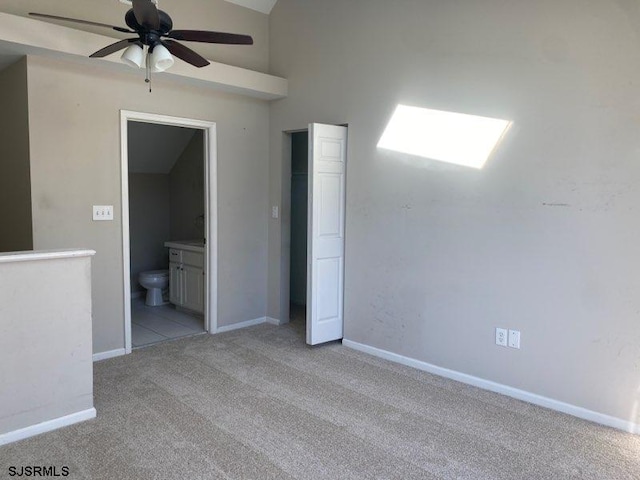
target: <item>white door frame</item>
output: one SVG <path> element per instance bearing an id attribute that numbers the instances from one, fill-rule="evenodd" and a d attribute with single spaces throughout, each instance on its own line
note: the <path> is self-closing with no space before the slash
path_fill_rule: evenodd
<path id="1" fill-rule="evenodd" d="M 131 298 L 130 255 L 129 200 L 128 171 L 128 121 L 134 121 L 198 129 L 203 130 L 205 157 L 205 233 L 206 237 L 205 254 L 206 269 L 205 282 L 205 330 L 212 333 L 217 332 L 217 257 L 218 249 L 217 226 L 217 144 L 216 123 L 207 121 L 168 116 L 155 114 L 121 110 L 120 115 L 121 145 L 121 207 L 123 258 L 124 314 L 125 353 L 129 354 L 132 350 L 131 337 Z"/>

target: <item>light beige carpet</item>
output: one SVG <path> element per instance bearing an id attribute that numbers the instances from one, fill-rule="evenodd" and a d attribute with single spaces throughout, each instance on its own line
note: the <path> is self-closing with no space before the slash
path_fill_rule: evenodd
<path id="1" fill-rule="evenodd" d="M 315 348 L 306 347 L 300 322 L 280 328 L 266 325 L 215 336 L 204 335 L 146 348 L 130 355 L 95 364 L 95 394 L 97 419 L 0 448 L 0 478 L 10 478 L 7 467 L 35 465 L 69 466 L 69 478 L 88 479 L 414 479 L 640 479 L 640 438 L 362 354 L 337 343 Z"/>

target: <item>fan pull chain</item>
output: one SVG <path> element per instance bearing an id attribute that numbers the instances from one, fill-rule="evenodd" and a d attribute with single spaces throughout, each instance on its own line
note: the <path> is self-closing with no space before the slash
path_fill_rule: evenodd
<path id="1" fill-rule="evenodd" d="M 150 66 L 151 58 L 151 54 L 149 50 L 147 51 L 146 64 L 146 73 L 145 82 L 149 84 L 149 93 L 153 92 L 152 91 L 151 84 L 151 70 Z"/>

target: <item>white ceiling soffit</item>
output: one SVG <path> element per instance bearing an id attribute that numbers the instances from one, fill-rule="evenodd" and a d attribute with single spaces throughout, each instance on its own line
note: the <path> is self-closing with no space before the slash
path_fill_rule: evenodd
<path id="1" fill-rule="evenodd" d="M 128 150 L 129 172 L 136 173 L 168 174 L 195 134 L 196 130 L 187 128 L 139 122 L 128 122 Z"/>
<path id="2" fill-rule="evenodd" d="M 88 58 L 90 54 L 107 45 L 114 43 L 119 39 L 82 31 L 42 21 L 4 13 L 0 13 L 0 54 L 37 55 L 70 60 L 96 65 L 100 65 L 137 76 L 144 80 L 144 71 L 133 69 L 120 62 L 120 52 L 108 56 L 103 59 Z M 212 61 L 210 66 L 202 68 L 195 68 L 183 62 L 177 62 L 170 70 L 154 75 L 170 77 L 191 84 L 249 96 L 266 100 L 272 100 L 286 97 L 288 86 L 286 79 L 246 69 Z"/>
<path id="3" fill-rule="evenodd" d="M 248 8 L 267 14 L 270 14 L 277 1 L 278 0 L 225 0 L 228 2 L 232 3 Z"/>

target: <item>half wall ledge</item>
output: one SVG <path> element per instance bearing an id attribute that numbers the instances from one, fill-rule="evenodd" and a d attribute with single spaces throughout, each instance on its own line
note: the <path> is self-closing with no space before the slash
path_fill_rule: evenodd
<path id="1" fill-rule="evenodd" d="M 0 391 L 0 445 L 9 443 L 95 417 L 96 413 L 93 401 L 91 262 L 95 251 L 82 249 L 7 252 L 0 254 L 0 377 L 2 384 Z"/>
<path id="2" fill-rule="evenodd" d="M 23 251 L 7 252 L 0 253 L 0 263 L 9 263 L 44 260 L 93 256 L 97 253 L 93 250 L 87 249 L 57 249 L 55 250 Z"/>

